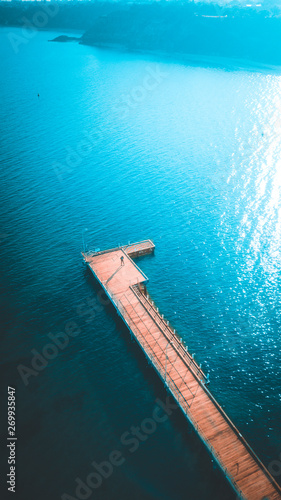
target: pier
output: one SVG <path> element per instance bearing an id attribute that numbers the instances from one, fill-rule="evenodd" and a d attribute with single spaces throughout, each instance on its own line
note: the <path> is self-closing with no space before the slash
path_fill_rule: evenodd
<path id="1" fill-rule="evenodd" d="M 104 290 L 131 333 L 156 371 L 178 403 L 184 414 L 196 431 L 234 489 L 239 498 L 246 500 L 281 500 L 281 489 L 277 483 L 232 422 L 208 389 L 208 378 L 194 359 L 173 329 L 160 313 L 147 294 L 146 287 L 148 279 L 132 259 L 136 257 L 154 252 L 155 247 L 151 239 L 108 250 L 83 253 L 84 260 L 95 277 Z"/>

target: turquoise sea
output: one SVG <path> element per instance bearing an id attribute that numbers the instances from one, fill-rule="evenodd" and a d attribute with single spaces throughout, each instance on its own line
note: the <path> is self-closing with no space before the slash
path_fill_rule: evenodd
<path id="1" fill-rule="evenodd" d="M 3 470 L 7 469 L 6 439 L 7 435 L 6 411 L 7 385 L 16 387 L 17 491 L 13 498 L 24 500 L 79 500 L 75 492 L 78 477 L 83 481 L 94 470 L 92 462 L 105 462 L 113 450 L 119 450 L 125 459 L 93 492 L 84 491 L 84 498 L 108 500 L 235 500 L 234 493 L 179 410 L 175 410 L 132 454 L 120 441 L 121 435 L 151 416 L 159 398 L 165 402 L 167 391 L 111 307 L 100 296 L 98 288 L 82 263 L 81 253 L 83 236 L 89 248 L 106 248 L 151 237 L 156 246 L 155 255 L 138 259 L 138 264 L 149 278 L 148 291 L 166 318 L 170 321 L 210 378 L 210 389 L 278 482 L 281 477 L 280 381 L 281 373 L 280 335 L 281 313 L 281 71 L 229 62 L 178 61 L 154 55 L 132 54 L 71 43 L 48 43 L 59 33 L 38 32 L 14 51 L 10 33 L 20 34 L 14 27 L 0 29 L 1 158 L 1 279 L 3 330 L 1 334 L 1 426 Z M 46 348 L 53 336 L 70 328 L 70 321 L 78 326 L 67 345 L 36 371 L 32 367 L 33 357 Z M 29 374 L 23 381 L 23 365 Z M 3 499 L 8 492 L 3 480 Z"/>

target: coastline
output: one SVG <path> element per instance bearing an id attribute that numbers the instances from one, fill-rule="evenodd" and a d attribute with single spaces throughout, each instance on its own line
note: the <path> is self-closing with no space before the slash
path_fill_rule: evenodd
<path id="1" fill-rule="evenodd" d="M 131 49 L 127 46 L 123 44 L 108 42 L 104 42 L 88 43 L 83 40 L 84 30 L 49 28 L 39 28 L 35 30 L 41 32 L 45 32 L 57 34 L 59 39 L 60 36 L 65 36 L 76 39 L 72 42 L 77 42 L 78 44 L 96 48 L 100 50 L 117 51 L 121 53 L 134 54 L 151 57 L 174 64 L 181 64 L 189 66 L 199 66 L 209 68 L 214 68 L 223 69 L 227 71 L 248 71 L 266 73 L 272 73 L 281 74 L 281 65 L 276 65 L 244 58 L 238 58 L 231 56 L 226 57 L 224 56 L 176 52 L 174 53 L 150 49 Z M 21 27 L 13 25 L 1 25 L 0 29 L 4 30 L 13 29 L 21 31 Z M 47 40 L 50 41 L 58 41 L 56 40 Z"/>
<path id="2" fill-rule="evenodd" d="M 271 72 L 281 73 L 281 64 L 279 65 L 268 64 L 253 60 L 237 58 L 231 56 L 227 57 L 216 55 L 208 55 L 189 53 L 182 53 L 178 52 L 174 53 L 156 50 L 135 49 L 131 49 L 124 45 L 116 43 L 96 42 L 98 43 L 92 44 L 83 42 L 83 36 L 78 43 L 81 45 L 85 45 L 94 47 L 98 49 L 110 50 L 132 54 L 138 54 L 156 57 L 171 63 L 181 63 L 190 66 L 199 66 L 224 69 L 234 71 L 238 71 L 242 70 L 246 71 Z"/>

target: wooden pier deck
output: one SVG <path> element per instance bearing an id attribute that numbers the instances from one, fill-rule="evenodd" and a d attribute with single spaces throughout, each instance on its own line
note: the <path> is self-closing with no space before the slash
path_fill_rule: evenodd
<path id="1" fill-rule="evenodd" d="M 151 240 L 146 240 L 144 241 L 132 244 L 128 244 L 128 246 L 124 247 L 125 252 L 132 258 L 138 257 L 146 254 L 154 252 L 155 246 Z"/>
<path id="2" fill-rule="evenodd" d="M 192 424 L 240 498 L 250 500 L 281 500 L 281 490 L 279 486 L 212 395 L 207 388 L 205 375 L 178 337 L 161 315 L 144 291 L 143 285 L 149 280 L 132 260 L 131 256 L 143 255 L 154 251 L 154 246 L 150 239 L 139 243 L 100 252 L 90 252 L 83 254 L 84 259 L 88 266 L 111 300 L 117 311 L 156 370 L 177 401 L 183 412 Z M 120 264 L 123 256 L 123 265 Z"/>

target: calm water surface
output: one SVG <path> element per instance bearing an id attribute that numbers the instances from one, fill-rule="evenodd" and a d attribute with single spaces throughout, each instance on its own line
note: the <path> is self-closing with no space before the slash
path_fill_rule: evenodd
<path id="1" fill-rule="evenodd" d="M 3 332 L 1 336 L 1 401 L 5 401 L 7 384 L 17 387 L 17 497 L 21 500 L 57 500 L 65 493 L 75 497 L 75 478 L 85 479 L 93 469 L 90 463 L 105 461 L 112 450 L 120 449 L 126 461 L 88 498 L 112 500 L 184 500 L 228 500 L 236 497 L 178 410 L 132 453 L 119 443 L 122 434 L 152 415 L 157 398 L 165 400 L 165 389 L 110 306 L 93 304 L 99 291 L 81 261 L 82 231 L 90 248 L 105 247 L 152 237 L 157 252 L 137 262 L 150 279 L 149 293 L 211 377 L 210 389 L 267 466 L 281 454 L 280 410 L 281 234 L 281 73 L 226 66 L 222 67 L 179 63 L 147 56 L 113 52 L 74 44 L 47 43 L 55 34 L 41 31 L 15 54 L 8 39 L 9 29 L 1 29 L 1 151 L 2 219 L 1 240 Z M 34 349 L 40 352 L 51 341 L 47 334 L 63 331 L 71 319 L 79 325 L 80 333 L 36 375 L 31 374 L 26 387 L 16 368 L 21 364 L 30 368 Z M 5 404 L 0 432 L 5 444 L 6 432 Z M 6 454 L 2 458 L 6 471 Z"/>

